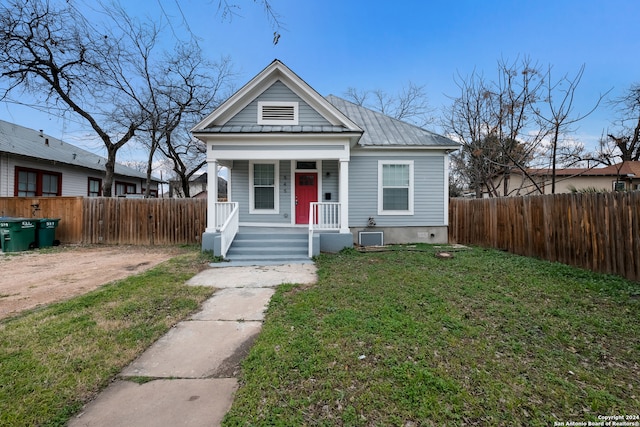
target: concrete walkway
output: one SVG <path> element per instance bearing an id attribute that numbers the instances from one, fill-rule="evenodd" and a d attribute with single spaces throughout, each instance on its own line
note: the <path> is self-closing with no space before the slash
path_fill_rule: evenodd
<path id="1" fill-rule="evenodd" d="M 231 405 L 238 383 L 236 378 L 241 360 L 246 356 L 261 328 L 265 310 L 276 286 L 283 283 L 313 284 L 317 279 L 314 264 L 293 264 L 289 265 L 214 268 L 203 271 L 188 281 L 187 285 L 216 287 L 218 291 L 204 303 L 201 310 L 185 321 L 179 323 L 119 374 L 111 384 L 70 421 L 69 426 L 137 426 L 218 426 Z"/>

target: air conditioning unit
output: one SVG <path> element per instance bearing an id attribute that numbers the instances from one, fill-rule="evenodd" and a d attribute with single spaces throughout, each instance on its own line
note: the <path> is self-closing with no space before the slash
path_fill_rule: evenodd
<path id="1" fill-rule="evenodd" d="M 360 246 L 384 246 L 384 241 L 383 232 L 381 231 L 372 232 L 364 231 L 360 231 L 358 234 L 359 239 L 358 239 Z"/>

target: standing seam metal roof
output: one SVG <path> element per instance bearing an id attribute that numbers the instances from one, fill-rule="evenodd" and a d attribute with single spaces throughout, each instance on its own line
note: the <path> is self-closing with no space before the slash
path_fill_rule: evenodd
<path id="1" fill-rule="evenodd" d="M 433 147 L 454 148 L 460 145 L 450 139 L 432 132 L 363 107 L 333 95 L 329 95 L 325 99 L 364 131 L 358 143 L 361 146 L 384 147 Z M 339 133 L 352 131 L 343 126 L 315 126 L 305 125 L 287 126 L 261 125 L 226 125 L 209 127 L 198 131 L 198 133 L 234 133 L 238 134 L 247 133 Z"/>
<path id="2" fill-rule="evenodd" d="M 362 146 L 380 146 L 384 147 L 411 146 L 456 147 L 461 145 L 450 139 L 419 127 L 390 117 L 383 114 L 355 104 L 333 95 L 328 95 L 326 99 L 365 131 L 358 143 Z"/>

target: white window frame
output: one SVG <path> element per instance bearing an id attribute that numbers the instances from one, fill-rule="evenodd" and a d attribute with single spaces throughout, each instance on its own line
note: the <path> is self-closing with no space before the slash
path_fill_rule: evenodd
<path id="1" fill-rule="evenodd" d="M 257 124 L 262 125 L 298 125 L 299 123 L 298 115 L 299 109 L 299 102 L 273 101 L 259 101 L 258 104 L 257 120 Z M 263 119 L 263 106 L 293 107 L 293 111 L 294 115 L 293 120 L 267 120 Z"/>
<path id="2" fill-rule="evenodd" d="M 279 161 L 249 161 L 249 207 L 250 205 L 249 214 L 279 214 Z M 255 209 L 254 176 L 254 164 L 274 164 L 274 209 Z"/>
<path id="3" fill-rule="evenodd" d="M 378 160 L 378 215 L 414 215 L 414 161 L 410 160 Z M 383 165 L 408 165 L 409 167 L 408 210 L 383 210 Z"/>

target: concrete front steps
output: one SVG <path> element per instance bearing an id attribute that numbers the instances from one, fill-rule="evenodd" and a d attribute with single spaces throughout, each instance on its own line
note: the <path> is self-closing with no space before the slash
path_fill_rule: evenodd
<path id="1" fill-rule="evenodd" d="M 308 253 L 308 232 L 293 232 L 284 230 L 272 229 L 258 231 L 245 231 L 241 230 L 236 236 L 227 253 L 226 259 L 233 263 L 254 264 L 254 265 L 279 263 L 281 264 L 311 262 Z"/>

